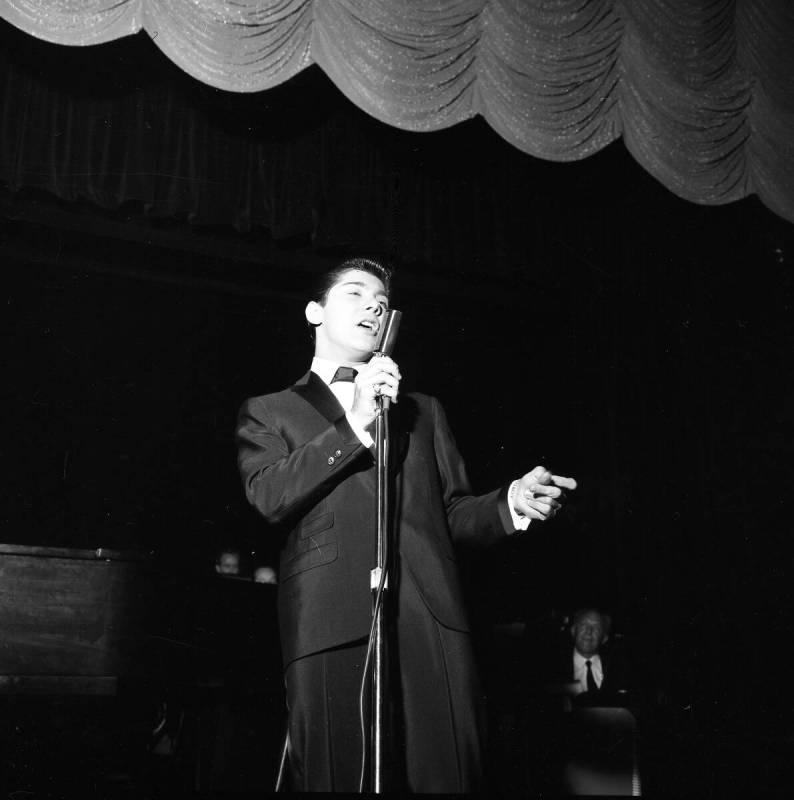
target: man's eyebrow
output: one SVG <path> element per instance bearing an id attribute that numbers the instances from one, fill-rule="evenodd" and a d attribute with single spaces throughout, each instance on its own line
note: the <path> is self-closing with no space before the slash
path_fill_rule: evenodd
<path id="1" fill-rule="evenodd" d="M 362 281 L 355 281 L 352 280 L 348 281 L 340 282 L 339 286 L 343 287 L 346 286 L 357 286 L 362 288 L 366 288 L 367 284 Z M 384 291 L 382 292 L 378 292 L 376 296 L 382 297 L 388 300 L 388 294 Z"/>

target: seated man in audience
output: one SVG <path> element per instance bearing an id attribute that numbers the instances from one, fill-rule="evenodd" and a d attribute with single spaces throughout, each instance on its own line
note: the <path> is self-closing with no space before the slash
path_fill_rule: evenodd
<path id="1" fill-rule="evenodd" d="M 591 765 L 602 762 L 623 734 L 619 731 L 585 722 L 575 709 L 610 706 L 625 707 L 631 704 L 627 663 L 619 643 L 614 643 L 611 637 L 612 620 L 608 614 L 594 607 L 577 609 L 566 627 L 554 635 L 555 641 L 548 641 L 545 653 L 535 644 L 533 648 L 538 657 L 529 663 L 530 688 L 527 698 L 527 779 L 533 791 L 542 794 L 571 794 L 570 786 L 565 783 L 566 765 L 578 762 L 583 758 Z"/>
<path id="2" fill-rule="evenodd" d="M 628 664 L 622 648 L 611 640 L 612 620 L 609 614 L 594 607 L 581 608 L 572 615 L 562 643 L 548 642 L 546 648 L 533 645 L 533 652 L 537 654 L 529 665 L 530 703 L 539 711 L 570 711 L 573 706 L 623 706 L 628 704 L 629 674 Z"/>
<path id="3" fill-rule="evenodd" d="M 254 571 L 253 579 L 255 583 L 269 584 L 274 585 L 278 583 L 277 574 L 274 568 L 266 565 L 258 566 Z"/>
<path id="4" fill-rule="evenodd" d="M 217 554 L 214 568 L 216 573 L 223 576 L 239 577 L 240 573 L 241 561 L 239 548 L 229 546 L 221 549 Z"/>
<path id="5" fill-rule="evenodd" d="M 568 710 L 572 706 L 622 706 L 628 703 L 629 678 L 627 661 L 620 647 L 610 643 L 612 620 L 608 614 L 594 607 L 580 608 L 573 614 L 569 631 L 570 637 L 556 656 L 556 663 L 552 663 L 542 679 L 547 694 L 563 698 L 563 707 Z"/>

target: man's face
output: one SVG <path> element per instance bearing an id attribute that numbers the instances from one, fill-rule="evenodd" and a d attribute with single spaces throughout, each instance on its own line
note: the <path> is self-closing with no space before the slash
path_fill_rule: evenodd
<path id="1" fill-rule="evenodd" d="M 601 645 L 606 640 L 604 624 L 601 615 L 595 612 L 590 612 L 581 617 L 572 627 L 572 633 L 577 651 L 583 656 L 588 657 L 597 654 Z"/>
<path id="2" fill-rule="evenodd" d="M 308 321 L 315 325 L 315 356 L 340 363 L 358 363 L 368 360 L 374 349 L 383 315 L 388 305 L 388 298 L 383 284 L 379 278 L 367 272 L 353 269 L 342 274 L 337 282 L 329 291 L 324 305 L 311 301 L 305 310 Z"/>
<path id="3" fill-rule="evenodd" d="M 239 574 L 239 557 L 236 553 L 228 552 L 224 552 L 220 556 L 216 565 L 216 571 L 218 574 L 229 575 L 235 575 Z"/>

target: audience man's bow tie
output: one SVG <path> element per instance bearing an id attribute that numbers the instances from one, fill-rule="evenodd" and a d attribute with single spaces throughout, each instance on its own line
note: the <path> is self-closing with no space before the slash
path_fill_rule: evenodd
<path id="1" fill-rule="evenodd" d="M 338 381 L 349 382 L 353 382 L 358 371 L 352 367 L 340 366 L 336 371 L 331 381 L 333 383 Z"/>

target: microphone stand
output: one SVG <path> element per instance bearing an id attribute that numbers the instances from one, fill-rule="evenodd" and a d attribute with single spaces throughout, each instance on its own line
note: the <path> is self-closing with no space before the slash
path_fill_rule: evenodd
<path id="1" fill-rule="evenodd" d="M 379 395 L 376 400 L 378 408 L 375 424 L 376 494 L 376 566 L 371 572 L 370 584 L 373 592 L 373 660 L 371 732 L 371 792 L 383 793 L 383 773 L 384 735 L 386 723 L 386 636 L 384 618 L 384 608 L 388 594 L 388 544 L 390 520 L 388 474 L 389 462 L 389 441 L 388 422 L 389 398 Z M 375 349 L 376 354 L 390 355 L 393 350 L 402 315 L 395 308 L 385 311 Z"/>
<path id="2" fill-rule="evenodd" d="M 388 542 L 389 520 L 388 481 L 389 448 L 388 425 L 388 398 L 378 397 L 378 413 L 375 423 L 376 479 L 376 531 L 377 537 L 376 566 L 371 573 L 371 587 L 373 591 L 374 639 L 372 694 L 372 792 L 383 793 L 383 757 L 386 714 L 386 641 L 384 619 L 384 604 L 387 596 L 388 582 Z"/>

